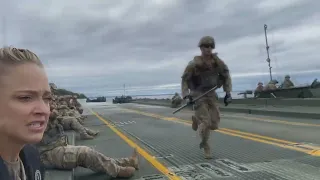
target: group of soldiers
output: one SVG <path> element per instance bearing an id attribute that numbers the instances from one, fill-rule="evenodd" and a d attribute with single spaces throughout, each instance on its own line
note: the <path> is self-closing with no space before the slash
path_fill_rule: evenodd
<path id="1" fill-rule="evenodd" d="M 135 148 L 131 157 L 115 159 L 108 157 L 92 148 L 85 146 L 76 146 L 68 144 L 67 137 L 64 132 L 66 130 L 74 130 L 79 133 L 82 139 L 93 139 L 100 133 L 83 126 L 84 122 L 88 119 L 82 115 L 83 111 L 80 104 L 74 96 L 57 97 L 57 95 L 53 95 L 53 99 L 50 105 L 51 113 L 49 123 L 45 132 L 42 140 L 37 146 L 41 154 L 41 162 L 48 168 L 52 168 L 71 169 L 79 166 L 88 168 L 95 172 L 103 172 L 108 174 L 112 177 L 131 177 L 139 167 L 138 154 Z M 211 130 L 217 130 L 220 120 L 220 113 L 217 101 L 217 95 L 215 91 L 210 92 L 194 103 L 193 97 L 197 97 L 210 89 L 214 87 L 218 88 L 222 87 L 226 94 L 224 98 L 225 102 L 231 102 L 231 93 L 232 84 L 228 66 L 218 57 L 217 53 L 213 53 L 212 50 L 215 49 L 215 40 L 210 36 L 206 36 L 201 38 L 198 45 L 202 54 L 199 56 L 195 56 L 193 60 L 189 62 L 183 73 L 181 83 L 182 99 L 177 93 L 173 101 L 180 103 L 184 100 L 193 103 L 195 113 L 192 117 L 192 129 L 200 133 L 201 141 L 199 145 L 200 149 L 204 149 L 205 158 L 212 159 L 210 144 L 208 142 Z M 56 92 L 56 85 L 50 84 L 52 93 Z"/>
<path id="2" fill-rule="evenodd" d="M 69 145 L 64 130 L 74 130 L 79 133 L 82 139 L 93 139 L 100 133 L 83 126 L 86 116 L 82 116 L 83 110 L 80 104 L 74 96 L 65 96 L 59 97 L 54 94 L 53 99 L 50 105 L 51 113 L 50 120 L 42 140 L 38 145 L 41 155 L 42 163 L 47 167 L 70 169 L 79 166 L 88 168 L 95 172 L 103 172 L 108 174 L 113 177 L 131 177 L 139 167 L 137 150 L 135 148 L 131 157 L 116 159 L 111 158 L 87 146 L 77 146 Z M 192 117 L 192 129 L 199 132 L 201 140 L 199 145 L 200 149 L 204 149 L 204 155 L 206 159 L 211 159 L 212 157 L 209 141 L 210 132 L 218 129 L 220 121 L 220 113 L 217 99 L 217 95 L 215 91 L 211 91 L 214 87 L 219 88 L 223 87 L 225 94 L 224 100 L 226 105 L 231 102 L 232 81 L 228 67 L 225 62 L 218 57 L 217 53 L 212 52 L 215 47 L 215 41 L 213 37 L 209 36 L 204 36 L 199 41 L 198 46 L 201 51 L 201 55 L 193 58 L 185 68 L 181 78 L 181 97 L 177 92 L 172 99 L 172 108 L 178 107 L 184 100 L 193 105 L 195 113 Z M 290 87 L 294 86 L 287 75 L 282 88 Z M 272 81 L 266 87 L 274 89 L 276 82 Z M 55 92 L 56 88 L 55 84 L 50 84 L 52 92 Z M 194 101 L 195 97 L 202 95 L 207 92 L 203 97 Z M 264 89 L 262 82 L 257 89 Z"/>
<path id="3" fill-rule="evenodd" d="M 84 140 L 94 139 L 100 133 L 83 126 L 88 117 L 83 115 L 83 109 L 78 101 L 76 96 L 58 96 L 56 93 L 57 88 L 55 84 L 50 83 L 50 87 L 53 94 L 50 104 L 50 110 L 51 112 L 48 124 L 42 139 L 41 142 L 36 145 L 40 153 L 40 159 L 45 168 L 66 169 L 72 169 L 78 167 L 78 166 L 91 169 L 92 171 L 105 173 L 112 177 L 131 177 L 139 167 L 138 156 L 137 150 L 135 148 L 131 157 L 114 159 L 107 156 L 87 146 L 77 146 L 68 144 L 68 137 L 64 132 L 68 130 L 73 130 L 80 134 L 80 138 Z"/>
<path id="4" fill-rule="evenodd" d="M 258 92 L 270 90 L 274 90 L 279 88 L 283 89 L 286 88 L 290 88 L 294 87 L 294 83 L 290 80 L 290 75 L 286 75 L 284 80 L 282 84 L 278 87 L 277 88 L 278 81 L 276 80 L 272 80 L 265 86 L 264 87 L 262 82 L 259 82 L 257 87 L 255 91 L 256 92 Z"/>

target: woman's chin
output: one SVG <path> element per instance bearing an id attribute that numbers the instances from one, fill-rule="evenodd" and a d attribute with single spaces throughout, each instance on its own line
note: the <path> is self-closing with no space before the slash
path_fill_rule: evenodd
<path id="1" fill-rule="evenodd" d="M 43 133 L 36 133 L 38 134 L 34 134 L 24 137 L 25 143 L 30 144 L 34 144 L 38 143 L 42 140 L 43 136 Z"/>

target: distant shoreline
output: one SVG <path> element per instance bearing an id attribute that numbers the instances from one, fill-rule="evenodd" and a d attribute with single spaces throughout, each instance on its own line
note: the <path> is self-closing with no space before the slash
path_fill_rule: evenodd
<path id="1" fill-rule="evenodd" d="M 167 98 L 171 99 L 174 95 L 174 93 L 164 93 L 166 94 L 161 94 L 145 95 L 131 95 L 129 94 L 125 96 L 130 96 L 134 99 L 145 99 L 143 98 L 151 99 L 167 99 Z M 231 92 L 233 100 L 234 99 L 243 99 L 243 95 L 238 95 L 238 92 Z M 219 98 L 223 98 L 225 94 L 224 92 L 217 92 Z M 119 96 L 103 96 L 106 97 L 108 99 L 112 99 L 116 97 L 121 97 L 121 95 L 117 95 Z M 253 97 L 253 95 L 248 95 L 248 98 Z M 94 97 L 87 97 L 90 98 L 96 98 Z M 97 95 L 96 97 L 98 97 Z"/>

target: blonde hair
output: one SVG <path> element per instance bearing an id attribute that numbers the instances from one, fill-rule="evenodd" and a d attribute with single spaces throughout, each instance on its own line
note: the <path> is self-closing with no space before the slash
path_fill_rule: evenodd
<path id="1" fill-rule="evenodd" d="M 41 67 L 43 67 L 43 65 L 39 58 L 36 54 L 31 51 L 27 49 L 21 49 L 13 47 L 2 47 L 4 48 L 0 48 L 0 73 L 5 71 L 9 66 L 12 66 L 27 63 L 34 63 Z"/>

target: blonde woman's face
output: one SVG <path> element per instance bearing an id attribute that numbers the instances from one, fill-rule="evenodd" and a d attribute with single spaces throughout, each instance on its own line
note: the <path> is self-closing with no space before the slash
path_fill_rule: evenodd
<path id="1" fill-rule="evenodd" d="M 30 143 L 36 143 L 40 141 L 46 128 L 50 113 L 50 89 L 47 76 L 44 69 L 35 64 L 27 63 L 7 68 L 5 74 L 0 74 L 0 96 L 1 94 L 0 103 L 0 136 L 8 137 L 12 141 L 23 144 Z"/>

